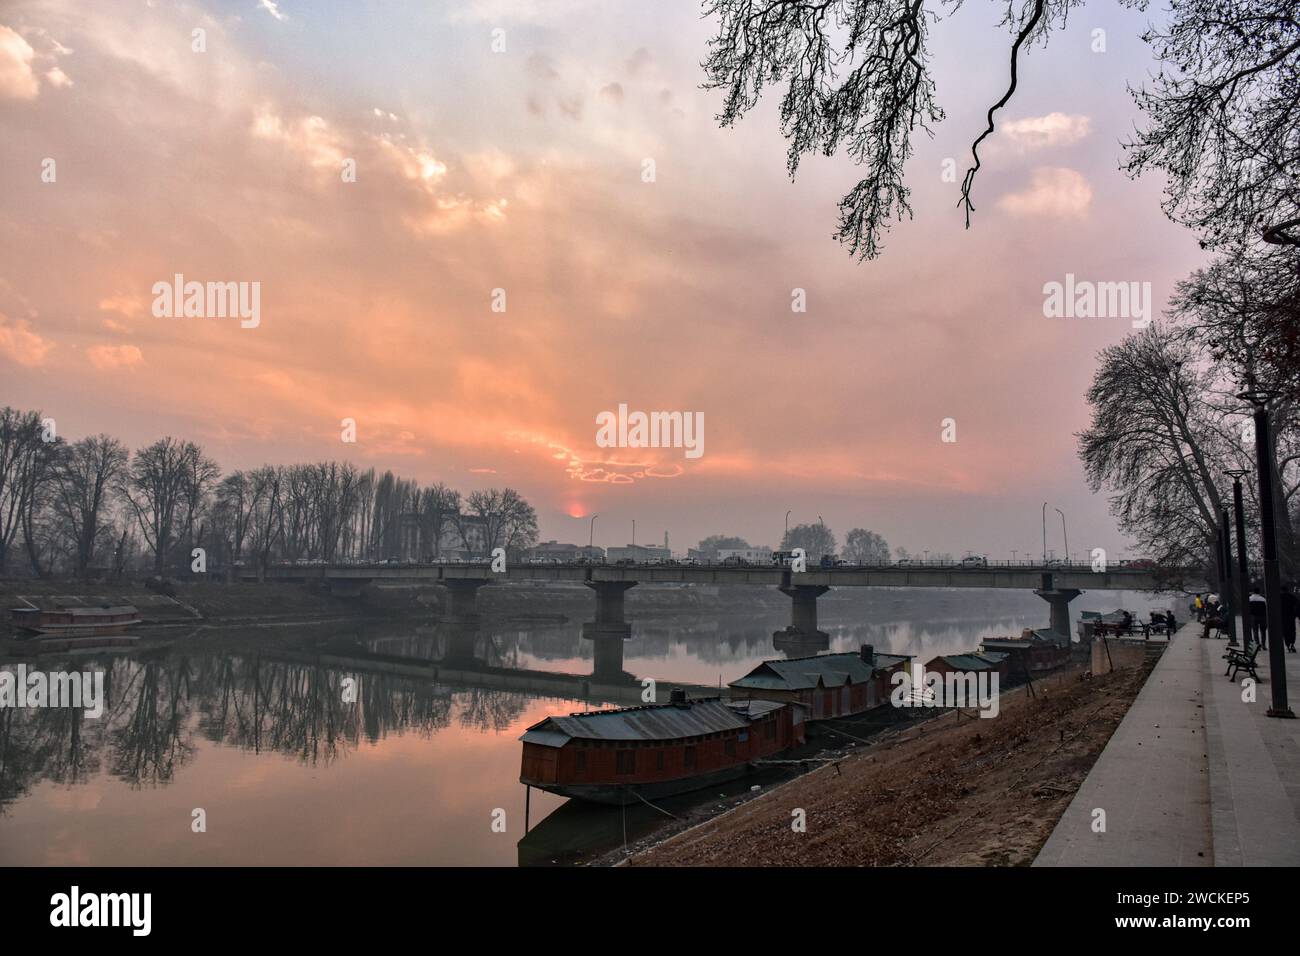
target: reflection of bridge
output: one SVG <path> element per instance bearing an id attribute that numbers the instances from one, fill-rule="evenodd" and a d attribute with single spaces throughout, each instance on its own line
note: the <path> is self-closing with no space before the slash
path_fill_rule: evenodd
<path id="1" fill-rule="evenodd" d="M 1185 569 L 1114 567 L 1096 571 L 1085 565 L 1005 565 L 966 567 L 948 565 L 815 567 L 798 573 L 787 567 L 652 564 L 618 565 L 587 564 L 515 565 L 494 573 L 489 563 L 463 564 L 277 565 L 267 569 L 263 578 L 276 581 L 320 581 L 340 596 L 360 596 L 362 587 L 373 582 L 437 584 L 447 588 L 446 623 L 472 624 L 477 618 L 477 589 L 498 582 L 578 582 L 597 592 L 595 619 L 583 625 L 583 636 L 593 641 L 597 674 L 610 675 L 622 673 L 623 642 L 632 632 L 624 612 L 625 592 L 640 583 L 775 586 L 792 599 L 791 625 L 774 636 L 805 647 L 827 643 L 828 635 L 817 627 L 817 598 L 832 587 L 970 588 L 1031 590 L 1049 603 L 1051 630 L 1068 639 L 1070 632 L 1069 602 L 1085 590 L 1206 590 L 1201 573 Z M 245 579 L 257 579 L 255 572 L 244 572 Z"/>
<path id="2" fill-rule="evenodd" d="M 311 664 L 336 669 L 349 674 L 378 674 L 495 691 L 506 691 L 544 697 L 583 701 L 594 704 L 616 704 L 635 706 L 642 704 L 644 689 L 641 679 L 622 672 L 610 673 L 595 670 L 589 675 L 491 665 L 476 654 L 475 641 L 486 636 L 473 625 L 458 624 L 447 626 L 447 639 L 443 655 L 436 659 L 357 648 L 324 649 L 316 651 L 271 650 L 266 656 L 271 659 Z M 655 679 L 655 697 L 666 700 L 668 687 L 685 689 L 694 697 L 721 693 L 718 687 Z"/>

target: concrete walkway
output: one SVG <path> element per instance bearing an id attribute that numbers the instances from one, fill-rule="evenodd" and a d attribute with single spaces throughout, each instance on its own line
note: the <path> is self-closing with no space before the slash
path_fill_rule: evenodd
<path id="1" fill-rule="evenodd" d="M 1243 686 L 1224 677 L 1225 640 L 1201 640 L 1199 625 L 1184 625 L 1157 665 L 1037 857 L 1033 865 L 1098 866 L 1300 865 L 1300 721 L 1266 717 L 1271 695 L 1265 650 L 1261 652 L 1256 702 L 1243 702 Z M 1288 655 L 1288 690 L 1293 711 L 1300 707 L 1300 655 Z M 1104 831 L 1098 833 L 1100 814 L 1104 810 Z"/>

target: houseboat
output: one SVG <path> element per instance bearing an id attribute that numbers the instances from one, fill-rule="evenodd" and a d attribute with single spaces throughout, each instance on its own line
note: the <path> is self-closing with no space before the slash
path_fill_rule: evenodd
<path id="1" fill-rule="evenodd" d="M 11 622 L 16 630 L 42 638 L 55 637 L 67 638 L 112 635 L 121 634 L 129 628 L 141 624 L 141 618 L 137 609 L 130 605 L 86 607 L 49 610 L 38 608 L 11 608 Z"/>
<path id="2" fill-rule="evenodd" d="M 1071 656 L 1071 646 L 1052 632 L 1026 628 L 1019 638 L 990 638 L 983 640 L 979 646 L 979 654 L 986 655 L 1001 653 L 1007 655 L 1006 674 L 1013 679 L 1051 670 L 1069 663 Z"/>
<path id="3" fill-rule="evenodd" d="M 911 655 L 878 654 L 872 645 L 863 645 L 860 651 L 764 661 L 743 677 L 729 684 L 733 698 L 802 704 L 812 720 L 832 719 L 860 713 L 889 702 L 892 683 L 892 674 L 911 660 Z"/>
<path id="4" fill-rule="evenodd" d="M 958 654 L 936 656 L 926 663 L 925 668 L 927 672 L 941 674 L 960 673 L 964 674 L 997 673 L 1000 681 L 1005 682 L 1010 676 L 1010 656 L 1007 652 L 991 651 L 989 652 L 969 652 Z"/>
<path id="5" fill-rule="evenodd" d="M 796 705 L 767 701 L 724 702 L 719 698 L 688 700 L 683 690 L 673 690 L 670 703 L 549 717 L 528 728 L 521 738 L 523 749 L 520 782 L 566 797 L 607 804 L 622 805 L 696 790 L 747 774 L 755 762 L 805 742 L 804 709 Z"/>

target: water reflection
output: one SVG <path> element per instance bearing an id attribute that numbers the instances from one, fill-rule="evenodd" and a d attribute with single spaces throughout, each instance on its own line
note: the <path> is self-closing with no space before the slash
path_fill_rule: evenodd
<path id="1" fill-rule="evenodd" d="M 775 654 L 772 633 L 782 622 L 777 611 L 747 615 L 694 615 L 634 621 L 625 649 L 626 680 L 610 682 L 595 676 L 592 651 L 578 624 L 560 623 L 466 627 L 392 625 L 216 632 L 163 649 L 39 661 L 45 670 L 104 670 L 106 710 L 96 721 L 73 709 L 0 709 L 0 863 L 236 864 L 241 863 L 514 864 L 521 859 L 550 860 L 558 855 L 545 833 L 559 834 L 564 858 L 611 826 L 572 806 L 515 849 L 523 834 L 523 788 L 518 785 L 519 733 L 544 716 L 613 703 L 639 703 L 641 676 L 703 690 L 723 684 Z M 927 621 L 923 615 L 864 623 L 857 613 L 822 617 L 832 651 L 852 650 L 866 642 L 883 651 L 930 656 L 973 648 L 981 637 L 1041 624 L 1045 611 L 1032 596 L 1022 611 Z M 214 825 L 206 841 L 190 837 L 190 810 L 205 806 Z M 531 822 L 537 827 L 564 801 L 534 792 Z M 506 836 L 490 830 L 491 813 L 505 808 L 510 822 Z"/>

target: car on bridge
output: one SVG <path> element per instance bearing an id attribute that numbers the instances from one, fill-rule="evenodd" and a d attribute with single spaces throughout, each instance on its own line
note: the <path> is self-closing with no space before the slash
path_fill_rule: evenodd
<path id="1" fill-rule="evenodd" d="M 959 566 L 963 568 L 988 568 L 988 561 L 985 556 L 977 555 L 970 555 L 962 559 Z"/>

